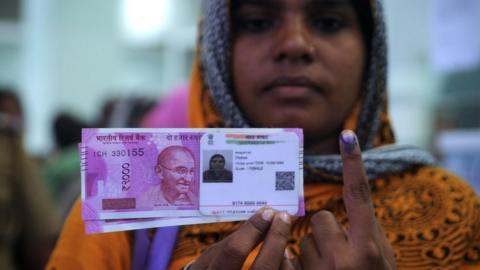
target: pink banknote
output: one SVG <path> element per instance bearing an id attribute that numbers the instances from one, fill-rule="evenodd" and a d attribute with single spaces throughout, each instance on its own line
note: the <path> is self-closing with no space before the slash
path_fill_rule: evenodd
<path id="1" fill-rule="evenodd" d="M 82 215 L 87 225 L 87 229 L 90 233 L 142 228 L 150 226 L 156 227 L 221 221 L 218 217 L 205 217 L 199 210 L 200 183 L 202 178 L 218 177 L 213 182 L 204 180 L 209 189 L 218 185 L 228 185 L 228 179 L 233 174 L 226 169 L 201 171 L 201 137 L 211 129 L 83 129 L 80 147 L 82 183 Z M 297 129 L 229 129 L 228 132 L 242 133 L 246 132 L 263 133 L 288 132 L 297 134 L 303 147 L 302 131 Z M 300 167 L 297 178 L 302 182 L 296 183 L 295 195 L 298 200 L 298 214 L 302 215 L 304 211 L 303 198 L 303 171 Z M 293 181 L 293 173 L 278 173 L 283 189 L 277 194 L 286 194 Z M 223 221 L 239 220 L 245 217 L 226 217 Z M 213 156 L 211 162 L 217 162 Z M 142 218 L 155 218 L 146 220 Z M 267 200 L 256 200 L 264 202 Z"/>
<path id="2" fill-rule="evenodd" d="M 192 132 L 184 133 L 180 132 L 176 133 L 129 132 L 104 129 L 83 129 L 82 134 L 82 159 L 84 163 L 82 174 L 83 219 L 87 220 L 121 218 L 131 218 L 153 216 L 195 216 L 198 212 L 198 183 L 199 141 L 202 134 Z"/>

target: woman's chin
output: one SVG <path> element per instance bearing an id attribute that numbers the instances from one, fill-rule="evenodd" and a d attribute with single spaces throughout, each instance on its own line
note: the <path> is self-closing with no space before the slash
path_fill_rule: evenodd
<path id="1" fill-rule="evenodd" d="M 271 120 L 268 122 L 273 123 L 272 127 L 289 128 L 301 128 L 305 130 L 313 130 L 318 129 L 318 124 L 321 123 L 320 119 L 312 119 L 311 114 L 303 113 L 304 112 L 299 113 L 291 112 L 292 113 L 287 112 L 283 112 L 275 117 L 276 118 Z"/>

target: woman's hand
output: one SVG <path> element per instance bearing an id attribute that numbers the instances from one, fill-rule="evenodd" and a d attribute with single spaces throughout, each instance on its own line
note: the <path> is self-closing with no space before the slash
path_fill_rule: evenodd
<path id="1" fill-rule="evenodd" d="M 241 269 L 250 252 L 264 239 L 262 247 L 253 264 L 251 269 L 286 269 L 284 270 L 293 269 L 292 263 L 285 256 L 285 250 L 289 238 L 291 225 L 290 218 L 288 214 L 284 212 L 276 212 L 269 208 L 263 208 L 248 220 L 236 231 L 221 241 L 212 246 L 197 259 L 187 270 L 208 269 L 228 269 L 230 270 Z"/>
<path id="2" fill-rule="evenodd" d="M 220 242 L 209 248 L 189 269 L 241 269 L 247 257 L 254 248 L 264 239 L 264 243 L 251 269 L 316 269 L 396 269 L 394 253 L 380 225 L 375 217 L 367 178 L 364 171 L 361 153 L 355 134 L 349 130 L 341 133 L 341 141 L 340 145 L 343 163 L 343 177 L 344 181 L 343 196 L 349 222 L 349 227 L 346 231 L 329 211 L 321 211 L 315 214 L 311 220 L 312 233 L 302 240 L 298 257 L 292 260 L 285 252 L 290 231 L 290 220 L 288 214 L 275 212 L 271 209 L 263 209 L 253 216 L 236 231 Z"/>
<path id="3" fill-rule="evenodd" d="M 350 227 L 345 230 L 338 222 L 332 213 L 327 211 L 321 211 L 315 214 L 311 220 L 312 233 L 304 238 L 300 246 L 301 251 L 298 259 L 304 269 L 396 269 L 393 250 L 386 238 L 382 228 L 376 219 L 372 202 L 367 178 L 364 171 L 361 153 L 356 136 L 352 131 L 343 131 L 340 138 L 340 145 L 343 163 L 343 177 L 344 181 L 343 196 Z"/>

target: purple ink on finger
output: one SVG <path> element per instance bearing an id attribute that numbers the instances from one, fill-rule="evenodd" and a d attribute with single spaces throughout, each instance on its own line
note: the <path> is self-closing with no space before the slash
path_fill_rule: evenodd
<path id="1" fill-rule="evenodd" d="M 346 130 L 348 131 L 343 131 L 341 134 L 340 139 L 342 142 L 343 149 L 344 149 L 347 154 L 352 154 L 354 151 L 357 145 L 357 139 L 355 135 L 352 131 Z"/>

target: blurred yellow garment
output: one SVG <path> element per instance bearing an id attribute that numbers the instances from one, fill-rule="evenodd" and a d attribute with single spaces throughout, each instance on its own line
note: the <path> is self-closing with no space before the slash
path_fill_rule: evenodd
<path id="1" fill-rule="evenodd" d="M 0 269 L 17 269 L 19 260 L 27 269 L 33 267 L 37 268 L 42 267 L 48 257 L 52 243 L 58 231 L 59 223 L 56 207 L 50 201 L 39 177 L 38 171 L 34 163 L 26 154 L 23 148 L 20 134 L 16 130 L 9 128 L 1 128 L 0 133 L 0 147 L 1 151 L 0 160 L 0 211 L 1 215 L 0 224 Z"/>
<path id="2" fill-rule="evenodd" d="M 88 235 L 85 234 L 85 224 L 81 216 L 81 205 L 80 200 L 77 200 L 65 222 L 63 229 L 56 247 L 51 257 L 46 269 L 67 269 L 71 270 L 80 269 L 113 269 L 117 270 L 126 269 L 131 269 L 132 240 L 129 232 L 112 233 Z"/>

